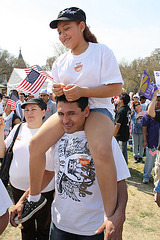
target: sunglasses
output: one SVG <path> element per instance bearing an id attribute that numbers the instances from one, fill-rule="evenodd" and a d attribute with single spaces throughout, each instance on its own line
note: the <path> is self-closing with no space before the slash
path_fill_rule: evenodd
<path id="1" fill-rule="evenodd" d="M 139 103 L 134 106 L 136 106 L 140 105 L 140 103 Z"/>

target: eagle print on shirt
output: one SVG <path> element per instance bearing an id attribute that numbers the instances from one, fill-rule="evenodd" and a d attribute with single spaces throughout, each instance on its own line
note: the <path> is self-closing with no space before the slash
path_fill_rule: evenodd
<path id="1" fill-rule="evenodd" d="M 69 197 L 73 199 L 72 200 L 81 202 L 80 201 L 81 196 L 82 197 L 86 197 L 86 195 L 92 195 L 92 191 L 89 188 L 94 184 L 95 178 L 95 169 L 94 165 L 93 160 L 90 153 L 86 139 L 87 138 L 62 138 L 59 145 L 58 149 L 58 153 L 59 157 L 57 160 L 59 162 L 55 165 L 60 167 L 59 168 L 57 172 L 57 178 L 56 182 L 58 193 L 61 197 L 61 198 L 65 198 Z"/>

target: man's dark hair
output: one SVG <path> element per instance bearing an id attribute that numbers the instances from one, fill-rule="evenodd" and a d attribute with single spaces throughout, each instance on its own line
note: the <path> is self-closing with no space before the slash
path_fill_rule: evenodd
<path id="1" fill-rule="evenodd" d="M 85 111 L 84 110 L 88 105 L 88 98 L 86 97 L 82 97 L 74 101 L 68 101 L 65 96 L 66 95 L 64 95 L 60 96 L 59 97 L 57 96 L 55 97 L 56 103 L 57 105 L 58 102 L 62 102 L 66 103 L 66 102 L 70 103 L 77 102 L 79 108 L 81 108 L 81 111 Z"/>
<path id="2" fill-rule="evenodd" d="M 126 106 L 130 101 L 130 97 L 126 92 L 122 92 L 120 96 L 120 100 L 123 100 L 123 102 Z"/>
<path id="3" fill-rule="evenodd" d="M 21 92 L 23 93 L 19 93 L 19 95 L 24 95 L 22 96 L 26 97 L 25 94 L 26 93 Z"/>

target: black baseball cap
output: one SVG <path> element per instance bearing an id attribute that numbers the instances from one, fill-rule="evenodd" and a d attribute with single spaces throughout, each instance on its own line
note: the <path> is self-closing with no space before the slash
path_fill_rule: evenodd
<path id="1" fill-rule="evenodd" d="M 75 7 L 69 7 L 71 8 L 67 8 L 61 11 L 60 12 L 58 15 L 57 19 L 52 21 L 50 24 L 50 27 L 53 29 L 57 28 L 58 21 L 71 21 L 80 19 L 81 20 L 86 23 L 86 15 L 84 11 L 79 8 Z"/>
<path id="2" fill-rule="evenodd" d="M 42 98 L 31 98 L 29 99 L 24 103 L 21 105 L 21 108 L 24 109 L 26 105 L 31 104 L 37 104 L 42 110 L 46 109 L 45 110 L 47 109 L 47 105 Z"/>

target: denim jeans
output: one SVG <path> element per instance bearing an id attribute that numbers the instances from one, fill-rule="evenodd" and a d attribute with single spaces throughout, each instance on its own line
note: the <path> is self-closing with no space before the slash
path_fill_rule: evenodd
<path id="1" fill-rule="evenodd" d="M 126 162 L 128 165 L 128 160 L 127 147 L 127 141 L 118 141 L 120 147 Z"/>
<path id="2" fill-rule="evenodd" d="M 51 222 L 50 229 L 49 240 L 104 240 L 104 233 L 98 234 L 90 236 L 79 235 L 66 232 L 59 229 L 54 225 L 52 221 Z"/>
<path id="3" fill-rule="evenodd" d="M 132 134 L 133 144 L 133 155 L 134 157 L 138 157 L 142 158 L 143 156 L 144 151 L 143 144 L 143 135 L 141 134 Z"/>
<path id="4" fill-rule="evenodd" d="M 146 148 L 146 157 L 145 161 L 144 170 L 143 179 L 147 180 L 148 182 L 151 176 L 151 172 L 153 168 L 155 162 L 156 156 L 157 155 L 153 156 L 149 153 L 150 150 L 154 152 L 156 150 L 151 148 Z"/>

